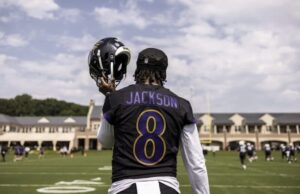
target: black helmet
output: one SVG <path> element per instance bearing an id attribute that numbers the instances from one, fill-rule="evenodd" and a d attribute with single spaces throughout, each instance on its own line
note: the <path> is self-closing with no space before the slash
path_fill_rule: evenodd
<path id="1" fill-rule="evenodd" d="M 148 69 L 164 71 L 165 72 L 168 66 L 168 60 L 167 56 L 162 50 L 155 48 L 146 48 L 139 53 L 137 61 L 137 69 Z"/>
<path id="2" fill-rule="evenodd" d="M 116 38 L 112 37 L 108 37 L 100 40 L 95 44 L 93 48 L 90 52 L 88 57 L 89 71 L 92 78 L 97 82 L 100 77 L 102 77 L 119 82 L 121 81 L 126 73 L 127 66 L 129 63 L 131 57 L 130 50 L 121 42 Z"/>

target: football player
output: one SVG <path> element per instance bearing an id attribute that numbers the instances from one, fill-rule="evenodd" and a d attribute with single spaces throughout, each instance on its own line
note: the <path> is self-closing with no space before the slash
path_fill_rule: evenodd
<path id="1" fill-rule="evenodd" d="M 281 154 L 282 159 L 283 159 L 287 158 L 286 153 L 286 146 L 284 144 L 280 144 L 280 148 Z"/>
<path id="2" fill-rule="evenodd" d="M 291 142 L 290 145 L 286 146 L 286 150 L 285 151 L 288 163 L 290 164 L 292 161 L 296 161 L 297 160 L 295 156 L 295 148 Z"/>
<path id="3" fill-rule="evenodd" d="M 209 190 L 208 177 L 197 128 L 190 103 L 164 87 L 166 80 L 166 72 L 168 65 L 168 60 L 166 54 L 161 50 L 154 48 L 147 48 L 139 53 L 137 61 L 137 67 L 134 74 L 135 84 L 126 87 L 117 91 L 114 91 L 115 86 L 114 82 L 123 77 L 121 74 L 126 72 L 119 66 L 126 67 L 130 58 L 130 52 L 121 42 L 113 38 L 109 38 L 101 41 L 95 46 L 91 53 L 89 64 L 101 66 L 98 75 L 91 75 L 101 82 L 97 84 L 100 88 L 100 91 L 106 94 L 105 101 L 103 107 L 103 118 L 97 135 L 99 140 L 103 147 L 113 147 L 112 174 L 112 184 L 108 191 L 109 194 L 180 194 L 178 181 L 176 177 L 177 156 L 180 146 L 182 149 L 182 156 L 191 182 L 192 188 L 195 194 L 208 194 Z M 112 56 L 108 62 L 105 58 L 93 56 L 98 53 L 102 55 Z M 104 49 L 110 47 L 115 49 L 110 50 Z"/>
<path id="4" fill-rule="evenodd" d="M 23 146 L 18 143 L 17 143 L 15 147 L 14 146 L 15 153 L 14 162 L 19 161 L 17 160 L 22 160 L 23 158 L 23 150 L 24 152 Z"/>
<path id="5" fill-rule="evenodd" d="M 7 148 L 4 144 L 3 147 L 1 144 L 0 146 L 0 151 L 1 149 L 0 153 L 1 151 L 2 161 L 5 162 L 6 161 L 5 157 L 7 152 Z"/>
<path id="6" fill-rule="evenodd" d="M 297 152 L 300 153 L 300 145 L 297 145 L 296 148 Z"/>
<path id="7" fill-rule="evenodd" d="M 246 147 L 248 159 L 250 163 L 254 160 L 254 146 L 250 143 L 248 142 Z"/>
<path id="8" fill-rule="evenodd" d="M 264 146 L 265 156 L 265 160 L 268 161 L 273 160 L 273 158 L 271 154 L 272 150 L 271 151 L 271 147 L 269 143 L 266 143 Z"/>
<path id="9" fill-rule="evenodd" d="M 240 161 L 243 169 L 246 170 L 247 167 L 245 163 L 247 149 L 245 144 L 244 141 L 239 141 L 239 149 L 238 147 Z"/>

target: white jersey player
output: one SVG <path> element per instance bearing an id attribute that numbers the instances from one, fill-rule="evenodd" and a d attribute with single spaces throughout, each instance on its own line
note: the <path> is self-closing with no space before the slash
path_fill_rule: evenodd
<path id="1" fill-rule="evenodd" d="M 241 164 L 243 169 L 246 170 L 247 167 L 245 163 L 247 149 L 245 144 L 244 141 L 240 141 L 239 144 L 239 156 Z"/>

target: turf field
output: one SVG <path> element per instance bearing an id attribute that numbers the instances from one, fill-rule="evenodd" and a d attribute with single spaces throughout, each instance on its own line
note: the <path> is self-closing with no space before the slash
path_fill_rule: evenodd
<path id="1" fill-rule="evenodd" d="M 110 184 L 110 177 L 111 171 L 110 167 L 111 155 L 111 151 L 92 152 L 88 152 L 86 158 L 79 153 L 75 154 L 73 158 L 67 157 L 63 157 L 54 152 L 46 151 L 45 158 L 39 159 L 36 153 L 32 153 L 28 158 L 21 161 L 13 162 L 13 156 L 11 151 L 7 156 L 7 162 L 0 162 L 0 194 L 32 194 L 41 192 L 44 193 L 90 193 L 105 194 Z M 274 194 L 278 193 L 291 194 L 300 194 L 300 161 L 289 165 L 286 161 L 282 161 L 278 152 L 273 153 L 275 160 L 271 162 L 267 162 L 262 159 L 262 153 L 258 153 L 259 160 L 248 165 L 247 171 L 242 170 L 238 158 L 238 153 L 234 152 L 218 152 L 214 158 L 210 152 L 207 156 L 207 164 L 210 182 L 211 194 Z M 183 194 L 192 194 L 187 175 L 184 169 L 181 159 L 179 157 L 178 172 L 178 176 L 181 186 L 180 188 Z"/>

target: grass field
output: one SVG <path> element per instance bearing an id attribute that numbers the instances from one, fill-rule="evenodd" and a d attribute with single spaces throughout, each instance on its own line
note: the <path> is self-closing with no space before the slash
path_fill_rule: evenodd
<path id="1" fill-rule="evenodd" d="M 85 191 L 89 193 L 105 194 L 110 184 L 111 170 L 110 171 L 111 151 L 92 152 L 88 152 L 86 157 L 79 154 L 75 154 L 74 158 L 66 157 L 62 157 L 55 152 L 46 152 L 45 158 L 39 159 L 37 154 L 31 154 L 28 158 L 21 161 L 13 162 L 13 156 L 11 151 L 7 156 L 7 162 L 0 162 L 0 194 L 32 194 L 41 192 L 48 193 L 66 193 L 70 192 L 75 193 L 81 193 Z M 300 161 L 289 165 L 286 161 L 282 161 L 278 152 L 273 153 L 275 160 L 271 162 L 264 161 L 262 153 L 258 153 L 259 160 L 248 165 L 247 171 L 242 170 L 238 158 L 238 153 L 234 152 L 217 152 L 216 157 L 213 157 L 210 152 L 206 157 L 210 184 L 211 194 L 274 194 L 278 193 L 291 194 L 300 194 Z M 179 158 L 178 169 L 178 178 L 181 185 L 180 189 L 183 194 L 192 194 L 192 192 L 186 172 L 185 172 L 181 158 Z"/>

